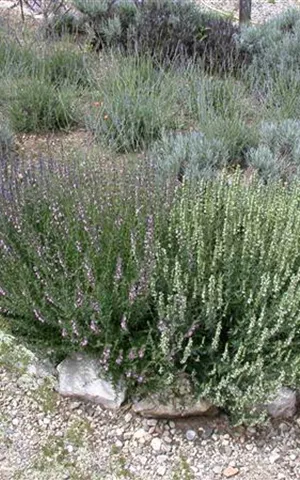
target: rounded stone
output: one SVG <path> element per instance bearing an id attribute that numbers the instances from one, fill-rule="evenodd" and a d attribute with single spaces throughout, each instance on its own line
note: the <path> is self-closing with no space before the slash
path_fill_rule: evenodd
<path id="1" fill-rule="evenodd" d="M 188 441 L 194 441 L 197 435 L 195 431 L 193 430 L 188 430 L 186 433 L 186 437 Z"/>

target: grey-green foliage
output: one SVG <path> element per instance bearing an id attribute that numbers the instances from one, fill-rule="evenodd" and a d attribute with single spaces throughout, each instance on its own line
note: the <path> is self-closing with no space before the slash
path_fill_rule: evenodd
<path id="1" fill-rule="evenodd" d="M 291 70 L 299 70 L 300 66 L 300 51 L 299 47 L 300 39 L 300 9 L 290 9 L 282 14 L 261 25 L 243 28 L 240 40 L 240 46 L 242 50 L 247 52 L 252 58 L 252 63 L 249 72 L 256 74 L 256 81 L 262 84 L 266 78 L 274 73 L 285 75 Z"/>
<path id="2" fill-rule="evenodd" d="M 243 156 L 245 150 L 255 145 L 255 128 L 249 128 L 247 121 L 253 117 L 253 108 L 247 94 L 245 87 L 230 77 L 221 79 L 212 78 L 207 76 L 200 78 L 199 75 L 190 77 L 187 102 L 192 116 L 196 119 L 200 130 L 212 141 L 216 139 L 221 141 L 228 149 L 230 160 L 233 164 L 239 162 Z"/>
<path id="3" fill-rule="evenodd" d="M 229 154 L 225 144 L 221 140 L 207 139 L 201 132 L 195 132 L 164 135 L 162 140 L 154 144 L 149 155 L 155 166 L 159 179 L 164 179 L 168 177 L 176 175 L 180 178 L 183 176 L 190 179 L 206 178 L 214 176 L 219 169 L 226 166 Z"/>
<path id="4" fill-rule="evenodd" d="M 248 155 L 248 163 L 254 168 L 259 170 L 260 174 L 267 180 L 276 178 L 289 179 L 300 173 L 300 120 L 285 120 L 277 122 L 266 122 L 262 123 L 260 131 L 260 142 L 257 148 L 250 149 Z"/>
<path id="5" fill-rule="evenodd" d="M 7 154 L 11 151 L 13 147 L 14 139 L 13 133 L 9 125 L 8 119 L 4 118 L 0 113 L 0 156 L 6 155 Z"/>

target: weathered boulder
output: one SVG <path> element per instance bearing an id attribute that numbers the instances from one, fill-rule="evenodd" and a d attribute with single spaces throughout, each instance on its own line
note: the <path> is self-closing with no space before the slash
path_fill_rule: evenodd
<path id="1" fill-rule="evenodd" d="M 58 391 L 61 395 L 73 398 L 77 398 L 85 401 L 89 401 L 101 405 L 106 408 L 115 409 L 119 408 L 125 400 L 126 395 L 126 391 L 124 387 L 120 385 L 116 388 L 113 384 L 106 379 L 101 378 L 101 366 L 100 361 L 96 358 L 83 353 L 75 353 L 64 360 L 56 367 L 59 374 L 59 380 Z"/>
<path id="2" fill-rule="evenodd" d="M 180 418 L 198 416 L 212 416 L 218 414 L 218 409 L 205 399 L 196 399 L 193 393 L 192 387 L 187 377 L 183 375 L 175 382 L 176 383 L 163 391 L 164 392 L 155 393 L 139 401 L 134 402 L 133 407 L 133 411 L 147 418 Z"/>

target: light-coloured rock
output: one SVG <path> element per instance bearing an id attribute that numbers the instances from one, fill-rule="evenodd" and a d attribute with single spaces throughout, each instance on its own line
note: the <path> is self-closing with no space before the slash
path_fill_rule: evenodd
<path id="1" fill-rule="evenodd" d="M 235 476 L 239 473 L 239 469 L 235 467 L 229 466 L 223 472 L 223 476 L 227 478 L 231 478 Z"/>
<path id="2" fill-rule="evenodd" d="M 101 365 L 99 360 L 82 353 L 75 353 L 59 364 L 57 368 L 59 375 L 59 379 L 58 392 L 62 395 L 67 397 L 76 398 L 102 405 L 107 408 L 116 409 L 121 406 L 125 399 L 126 393 L 125 388 L 120 385 L 117 389 L 107 380 L 101 378 Z"/>
<path id="3" fill-rule="evenodd" d="M 157 469 L 157 474 L 162 477 L 165 475 L 166 471 L 166 467 L 162 465 Z"/>
<path id="4" fill-rule="evenodd" d="M 282 387 L 278 392 L 274 398 L 267 406 L 267 410 L 270 416 L 274 418 L 289 418 L 294 416 L 296 412 L 296 407 L 297 401 L 296 392 L 286 387 Z"/>
<path id="5" fill-rule="evenodd" d="M 156 437 L 151 441 L 151 446 L 154 451 L 159 452 L 161 450 L 162 442 L 160 438 Z"/>
<path id="6" fill-rule="evenodd" d="M 134 402 L 133 407 L 133 411 L 147 418 L 179 418 L 206 415 L 215 415 L 218 410 L 209 402 L 204 399 L 195 399 L 192 387 L 187 377 L 182 374 L 174 385 L 164 390 L 163 392 L 150 395 L 143 400 Z"/>
<path id="7" fill-rule="evenodd" d="M 186 433 L 186 437 L 188 441 L 192 441 L 195 440 L 195 439 L 197 435 L 195 431 L 193 430 L 188 430 Z"/>

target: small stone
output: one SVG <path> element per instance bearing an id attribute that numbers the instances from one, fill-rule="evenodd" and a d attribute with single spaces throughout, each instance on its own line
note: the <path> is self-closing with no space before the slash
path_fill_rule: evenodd
<path id="1" fill-rule="evenodd" d="M 245 449 L 246 447 L 247 451 L 252 451 L 253 449 L 253 445 L 251 444 L 246 444 Z"/>
<path id="2" fill-rule="evenodd" d="M 231 478 L 235 476 L 239 473 L 239 469 L 235 467 L 229 466 L 223 472 L 223 476 L 225 476 L 227 478 Z"/>
<path id="3" fill-rule="evenodd" d="M 71 445 L 67 445 L 66 448 L 66 449 L 68 453 L 72 453 L 74 449 L 75 448 Z"/>
<path id="4" fill-rule="evenodd" d="M 163 439 L 167 444 L 171 444 L 172 443 L 172 439 L 168 436 L 164 436 Z"/>
<path id="5" fill-rule="evenodd" d="M 280 458 L 280 455 L 276 452 L 275 452 L 271 454 L 269 458 L 270 463 L 273 464 L 277 462 Z"/>
<path id="6" fill-rule="evenodd" d="M 138 430 L 134 433 L 134 439 L 139 440 L 143 438 L 148 433 L 142 428 Z"/>
<path id="7" fill-rule="evenodd" d="M 166 455 L 158 455 L 157 458 L 157 462 L 162 463 L 166 462 L 167 461 L 169 457 Z"/>
<path id="8" fill-rule="evenodd" d="M 163 477 L 164 476 L 166 471 L 166 467 L 162 465 L 163 466 L 161 466 L 157 469 L 157 473 L 158 475 Z"/>
<path id="9" fill-rule="evenodd" d="M 176 425 L 174 421 L 171 421 L 170 420 L 169 425 L 171 429 L 175 429 L 176 427 Z"/>
<path id="10" fill-rule="evenodd" d="M 186 437 L 188 441 L 194 441 L 197 435 L 195 431 L 193 430 L 188 430 L 186 433 Z"/>
<path id="11" fill-rule="evenodd" d="M 49 425 L 50 423 L 50 419 L 46 417 L 47 418 L 44 418 L 43 422 L 45 425 Z"/>
<path id="12" fill-rule="evenodd" d="M 13 418 L 12 423 L 13 426 L 18 426 L 19 424 L 19 419 L 17 418 Z"/>
<path id="13" fill-rule="evenodd" d="M 281 423 L 279 426 L 280 431 L 284 433 L 285 432 L 289 431 L 289 426 L 285 423 Z"/>
<path id="14" fill-rule="evenodd" d="M 293 461 L 295 461 L 297 457 L 295 454 L 290 454 L 290 459 Z"/>
<path id="15" fill-rule="evenodd" d="M 148 460 L 147 457 L 143 456 L 139 456 L 141 457 L 137 457 L 139 458 L 139 462 L 144 466 L 145 466 Z"/>
<path id="16" fill-rule="evenodd" d="M 213 467 L 213 472 L 218 475 L 219 474 L 223 473 L 222 472 L 222 467 L 218 466 L 214 466 L 216 467 Z"/>
<path id="17" fill-rule="evenodd" d="M 157 419 L 148 419 L 147 422 L 146 422 L 149 427 L 154 427 L 156 426 L 158 422 Z"/>
<path id="18" fill-rule="evenodd" d="M 132 415 L 131 413 L 127 413 L 124 418 L 124 420 L 126 423 L 130 423 L 132 419 Z"/>
<path id="19" fill-rule="evenodd" d="M 160 438 L 156 437 L 151 441 L 151 446 L 154 451 L 159 452 L 161 450 L 162 442 Z"/>
<path id="20" fill-rule="evenodd" d="M 116 440 L 115 445 L 117 448 L 122 448 L 123 447 L 123 443 L 119 440 Z"/>

